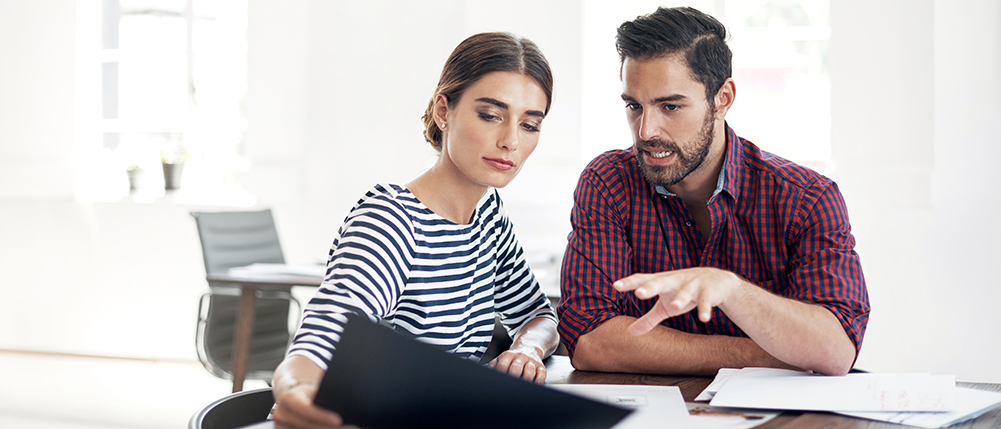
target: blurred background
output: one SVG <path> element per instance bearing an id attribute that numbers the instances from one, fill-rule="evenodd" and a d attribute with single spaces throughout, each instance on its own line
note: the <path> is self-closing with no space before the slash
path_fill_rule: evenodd
<path id="1" fill-rule="evenodd" d="M 573 189 L 581 168 L 598 153 L 632 144 L 620 96 L 614 33 L 620 23 L 664 6 L 690 5 L 718 17 L 731 30 L 737 100 L 727 119 L 737 132 L 762 147 L 835 178 L 846 198 L 871 298 L 872 316 L 857 366 L 870 371 L 954 374 L 961 381 L 1001 382 L 1000 284 L 995 269 L 1001 258 L 1001 197 L 989 190 L 1001 148 L 1001 4 L 995 0 L 710 0 L 683 2 L 572 0 L 483 2 L 472 0 L 399 1 L 265 0 L 0 0 L 0 426 L 15 428 L 180 428 L 199 407 L 227 394 L 231 384 L 208 374 L 196 360 L 194 337 L 198 297 L 208 289 L 192 212 L 272 208 L 287 263 L 307 265 L 322 261 L 347 210 L 376 182 L 405 183 L 433 164 L 437 154 L 423 141 L 421 119 L 447 55 L 465 36 L 484 31 L 510 31 L 534 40 L 547 55 L 555 74 L 554 103 L 538 148 L 518 178 L 501 192 L 520 239 L 546 285 L 557 284 L 555 266 L 565 247 Z M 308 300 L 309 288 L 295 292 Z"/>

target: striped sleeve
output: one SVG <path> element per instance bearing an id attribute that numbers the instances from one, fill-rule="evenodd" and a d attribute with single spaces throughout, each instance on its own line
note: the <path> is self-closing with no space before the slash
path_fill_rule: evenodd
<path id="1" fill-rule="evenodd" d="M 385 317 L 396 305 L 410 272 L 414 255 L 414 240 L 412 226 L 403 207 L 386 194 L 375 195 L 370 192 L 353 210 L 339 230 L 330 251 L 325 279 L 316 294 L 304 308 L 303 320 L 288 355 L 304 355 L 325 370 L 347 321 L 343 314 L 350 312 L 369 316 L 374 321 Z"/>
<path id="2" fill-rule="evenodd" d="M 546 318 L 557 324 L 555 312 L 527 263 L 524 253 L 514 233 L 513 225 L 507 217 L 498 194 L 496 198 L 497 204 L 496 209 L 492 216 L 496 217 L 495 235 L 497 233 L 497 270 L 495 276 L 495 311 L 512 339 L 525 323 L 537 318 Z"/>

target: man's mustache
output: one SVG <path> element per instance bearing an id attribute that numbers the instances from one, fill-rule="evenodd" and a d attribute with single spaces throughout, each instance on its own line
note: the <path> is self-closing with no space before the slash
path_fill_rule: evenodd
<path id="1" fill-rule="evenodd" d="M 672 142 L 661 139 L 652 139 L 650 140 L 639 140 L 636 146 L 638 150 L 644 150 L 653 147 L 660 149 L 669 151 L 674 152 L 679 152 L 677 145 Z"/>

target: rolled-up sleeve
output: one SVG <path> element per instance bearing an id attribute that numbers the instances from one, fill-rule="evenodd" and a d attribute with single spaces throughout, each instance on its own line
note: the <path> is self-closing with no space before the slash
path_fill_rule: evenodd
<path id="1" fill-rule="evenodd" d="M 854 250 L 855 240 L 851 232 L 846 205 L 841 193 L 833 182 L 826 181 L 819 186 L 814 187 L 806 197 L 815 204 L 801 204 L 791 236 L 791 251 L 789 267 L 790 298 L 819 305 L 829 310 L 837 317 L 856 349 L 856 359 L 860 350 L 869 316 L 870 306 L 859 256 Z"/>
<path id="2" fill-rule="evenodd" d="M 561 340 L 572 357 L 580 336 L 586 334 L 608 320 L 623 313 L 622 303 L 626 296 L 611 288 L 612 281 L 629 275 L 632 250 L 626 235 L 624 219 L 626 202 L 615 197 L 622 195 L 622 189 L 615 190 L 622 185 L 604 183 L 589 167 L 582 174 L 574 193 L 574 204 L 571 214 L 572 227 L 561 268 L 561 299 L 557 309 Z"/>

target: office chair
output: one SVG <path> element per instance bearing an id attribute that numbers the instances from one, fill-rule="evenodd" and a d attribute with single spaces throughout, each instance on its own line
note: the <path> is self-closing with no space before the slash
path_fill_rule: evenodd
<path id="1" fill-rule="evenodd" d="M 198 410 L 191 418 L 188 425 L 188 429 L 234 429 L 266 420 L 274 403 L 271 387 L 249 391 L 238 392 L 215 401 Z"/>
<path id="2" fill-rule="evenodd" d="M 258 263 L 285 263 L 271 211 L 263 210 L 248 212 L 192 212 L 199 234 L 207 274 L 226 272 L 229 268 Z M 210 292 L 203 295 L 199 301 L 196 347 L 200 361 L 209 372 L 221 378 L 232 378 L 232 360 L 236 318 L 239 311 L 241 288 L 230 284 L 209 282 Z M 270 383 L 274 370 L 281 361 L 291 340 L 289 321 L 290 308 L 294 303 L 297 315 L 302 309 L 299 303 L 288 291 L 260 289 L 257 294 L 246 374 L 246 379 L 262 379 Z"/>

